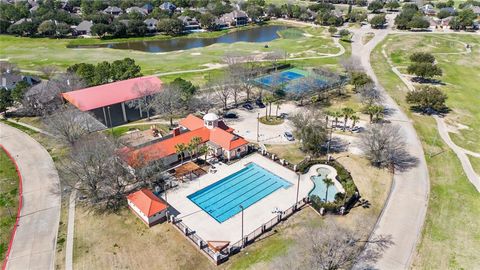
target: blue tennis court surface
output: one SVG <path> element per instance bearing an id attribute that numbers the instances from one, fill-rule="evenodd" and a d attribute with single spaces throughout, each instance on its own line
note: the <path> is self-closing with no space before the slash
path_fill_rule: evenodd
<path id="1" fill-rule="evenodd" d="M 304 75 L 293 71 L 284 71 L 277 74 L 274 74 L 261 77 L 257 79 L 260 83 L 266 86 L 275 86 L 277 85 L 286 83 L 292 80 L 298 79 L 304 77 Z"/>
<path id="2" fill-rule="evenodd" d="M 284 179 L 272 173 L 260 166 L 254 163 L 249 163 L 242 169 L 188 196 L 187 197 L 193 202 L 217 221 L 221 223 L 235 215 L 241 211 L 240 204 L 245 209 L 280 188 L 289 188 L 292 184 Z"/>

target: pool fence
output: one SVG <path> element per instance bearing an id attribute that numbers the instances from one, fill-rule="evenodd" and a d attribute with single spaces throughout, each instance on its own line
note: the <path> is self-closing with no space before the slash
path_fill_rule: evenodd
<path id="1" fill-rule="evenodd" d="M 208 246 L 207 242 L 197 235 L 195 231 L 191 229 L 179 219 L 172 215 L 169 217 L 169 221 L 176 228 L 186 237 L 191 240 L 191 243 L 201 250 L 201 252 L 217 265 L 218 265 L 228 260 L 230 256 L 232 256 L 240 251 L 247 246 L 253 243 L 264 234 L 272 230 L 275 226 L 291 217 L 294 213 L 302 209 L 310 202 L 308 197 L 305 197 L 284 211 L 278 211 L 276 216 L 245 236 L 240 240 L 230 245 L 221 251 L 217 252 Z"/>

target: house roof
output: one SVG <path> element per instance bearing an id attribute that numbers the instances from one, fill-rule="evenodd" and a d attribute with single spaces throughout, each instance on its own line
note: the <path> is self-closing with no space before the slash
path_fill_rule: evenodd
<path id="1" fill-rule="evenodd" d="M 155 24 L 159 21 L 158 20 L 154 18 L 151 18 L 144 20 L 144 23 L 147 24 L 152 24 L 157 25 Z"/>
<path id="2" fill-rule="evenodd" d="M 186 118 L 182 119 L 179 123 L 179 125 L 184 127 L 190 130 L 195 130 L 204 127 L 204 121 L 201 119 L 192 114 L 189 114 Z"/>
<path id="3" fill-rule="evenodd" d="M 142 212 L 149 217 L 168 208 L 168 204 L 159 198 L 148 189 L 142 189 L 128 195 L 127 199 L 132 203 Z"/>
<path id="4" fill-rule="evenodd" d="M 63 97 L 82 111 L 87 111 L 139 98 L 162 90 L 162 81 L 158 78 L 154 76 L 145 76 L 106 84 L 68 92 L 62 94 Z"/>
<path id="5" fill-rule="evenodd" d="M 158 142 L 126 153 L 126 159 L 127 163 L 133 167 L 140 167 L 145 165 L 153 161 L 175 154 L 176 150 L 175 146 L 179 144 L 188 144 L 193 137 L 201 137 L 201 143 L 206 143 L 209 139 L 210 133 L 210 129 L 204 127 L 199 129 L 181 134 Z"/>
<path id="6" fill-rule="evenodd" d="M 126 9 L 126 12 L 129 13 L 133 12 L 137 12 L 143 15 L 149 14 L 148 13 L 148 11 L 146 9 L 134 6 L 135 7 L 130 7 Z"/>
<path id="7" fill-rule="evenodd" d="M 191 114 L 184 119 L 180 121 L 180 125 L 190 130 L 181 134 L 138 149 L 122 149 L 122 155 L 128 164 L 133 167 L 141 167 L 153 161 L 175 154 L 176 152 L 175 146 L 182 143 L 187 144 L 195 137 L 201 137 L 201 143 L 210 142 L 228 151 L 232 150 L 248 143 L 245 139 L 232 133 L 233 129 L 229 127 L 222 121 L 218 121 L 218 127 L 210 129 L 204 126 L 203 120 Z"/>
<path id="8" fill-rule="evenodd" d="M 93 26 L 93 23 L 94 22 L 85 20 L 81 22 L 75 29 L 77 31 L 85 31 L 89 32 L 90 31 L 92 26 Z"/>

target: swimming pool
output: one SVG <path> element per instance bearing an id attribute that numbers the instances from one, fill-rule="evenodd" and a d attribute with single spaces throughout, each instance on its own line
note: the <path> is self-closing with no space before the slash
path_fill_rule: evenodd
<path id="1" fill-rule="evenodd" d="M 245 209 L 254 204 L 263 198 L 281 188 L 289 188 L 292 184 L 284 179 L 274 174 L 255 163 L 248 163 L 244 168 L 186 197 L 189 199 L 218 222 L 221 223 L 227 220 L 241 211 L 240 204 Z"/>
<path id="2" fill-rule="evenodd" d="M 324 195 L 327 195 L 327 201 L 332 203 L 335 199 L 335 195 L 339 192 L 338 191 L 335 185 L 331 185 L 328 189 L 328 195 L 327 193 L 327 189 L 326 185 L 323 181 L 325 178 L 330 172 L 331 171 L 327 168 L 319 168 L 318 171 L 318 175 L 316 176 L 312 176 L 311 180 L 314 182 L 314 187 L 309 193 L 310 196 L 315 195 L 319 197 L 322 201 L 325 201 L 326 196 Z"/>

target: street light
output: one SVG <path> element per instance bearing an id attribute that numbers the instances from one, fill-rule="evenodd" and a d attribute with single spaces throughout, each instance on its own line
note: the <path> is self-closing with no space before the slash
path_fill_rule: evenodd
<path id="1" fill-rule="evenodd" d="M 244 245 L 244 227 L 243 229 L 244 223 L 244 207 L 241 205 L 238 206 L 241 208 L 241 234 L 242 244 L 242 248 Z"/>
<path id="2" fill-rule="evenodd" d="M 259 142 L 259 121 L 260 115 L 259 117 L 260 113 L 257 113 L 257 142 Z"/>
<path id="3" fill-rule="evenodd" d="M 297 185 L 296 199 L 295 204 L 295 211 L 297 206 L 299 194 L 300 178 L 300 173 L 297 173 L 298 176 Z"/>

